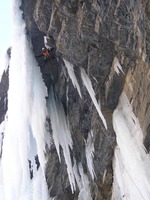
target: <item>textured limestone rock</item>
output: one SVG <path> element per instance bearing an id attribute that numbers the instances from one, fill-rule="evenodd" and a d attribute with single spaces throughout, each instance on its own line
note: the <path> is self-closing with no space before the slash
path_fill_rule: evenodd
<path id="1" fill-rule="evenodd" d="M 150 63 L 149 65 L 146 61 L 145 63 L 145 58 L 141 58 L 143 59 L 137 59 L 136 62 L 135 67 L 129 70 L 126 77 L 125 87 L 124 89 L 127 95 L 129 100 L 133 107 L 133 110 L 135 114 L 138 118 L 142 129 L 143 131 L 144 137 L 148 134 L 149 130 L 148 127 L 150 124 L 150 81 L 149 77 Z"/>

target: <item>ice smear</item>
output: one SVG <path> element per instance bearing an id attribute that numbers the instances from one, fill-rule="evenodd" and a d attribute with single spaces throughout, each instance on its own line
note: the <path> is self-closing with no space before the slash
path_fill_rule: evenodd
<path id="1" fill-rule="evenodd" d="M 81 68 L 81 76 L 83 83 L 85 86 L 90 96 L 97 111 L 106 129 L 107 129 L 107 126 L 106 121 L 101 111 L 100 106 L 97 101 L 96 99 L 94 90 L 92 86 L 91 81 L 83 68 Z"/>
<path id="2" fill-rule="evenodd" d="M 44 175 L 43 177 L 43 173 L 40 167 L 39 170 L 38 169 L 36 176 L 35 174 L 35 179 L 33 181 L 33 200 L 53 200 L 49 197 L 48 190 L 46 180 Z"/>
<path id="3" fill-rule="evenodd" d="M 0 196 L 1 200 L 4 200 L 4 188 L 3 177 L 3 173 L 2 169 L 1 158 L 0 161 Z"/>
<path id="4" fill-rule="evenodd" d="M 40 70 L 34 57 L 31 45 L 26 35 L 25 23 L 22 18 L 22 12 L 19 8 L 22 2 L 18 0 L 12 0 L 13 18 L 13 37 L 11 57 L 9 72 L 9 80 L 8 103 L 8 121 L 6 125 L 3 142 L 2 165 L 3 176 L 4 190 L 4 200 L 12 200 L 16 199 L 27 200 L 32 200 L 32 183 L 30 179 L 29 166 L 28 160 L 29 160 L 32 154 L 33 158 L 35 153 L 38 154 L 42 172 L 44 177 L 45 157 L 44 153 L 45 149 L 45 124 L 47 113 L 45 96 L 47 95 L 46 90 L 42 78 Z M 39 200 L 45 200 L 44 198 Z M 40 195 L 45 195 L 45 193 Z"/>
<path id="5" fill-rule="evenodd" d="M 77 90 L 81 98 L 82 98 L 80 87 L 77 80 L 76 76 L 74 72 L 74 66 L 68 61 L 64 59 L 63 59 L 68 72 L 69 76 L 72 81 L 73 84 L 76 89 L 77 87 Z"/>
<path id="6" fill-rule="evenodd" d="M 94 153 L 95 149 L 94 151 L 93 135 L 93 131 L 91 129 L 91 131 L 88 135 L 87 141 L 86 141 L 85 145 L 86 145 L 85 149 L 87 164 L 89 171 L 92 177 L 93 180 L 96 175 L 95 174 L 93 162 Z"/>
<path id="7" fill-rule="evenodd" d="M 115 171 L 114 175 L 113 192 L 113 196 L 112 200 L 120 200 L 121 198 L 125 198 L 123 199 L 128 200 L 128 194 L 127 196 L 128 192 L 126 186 L 125 188 L 124 177 L 123 179 L 124 175 L 124 166 L 122 162 L 121 161 L 122 157 L 121 159 L 120 149 L 118 148 L 115 149 L 114 165 Z"/>
<path id="8" fill-rule="evenodd" d="M 0 156 L 1 158 L 2 151 L 2 147 L 3 137 L 3 133 L 0 133 Z"/>
<path id="9" fill-rule="evenodd" d="M 70 149 L 72 149 L 72 140 L 70 131 L 68 125 L 64 110 L 60 100 L 58 99 L 57 95 L 53 89 L 51 86 L 48 102 L 48 107 L 51 123 L 53 135 L 53 137 L 59 159 L 61 162 L 60 151 L 60 146 L 62 147 L 65 159 L 65 163 L 66 161 L 68 175 L 72 191 L 73 192 L 76 188 L 75 181 L 72 164 L 70 154 Z"/>
<path id="10" fill-rule="evenodd" d="M 90 189 L 90 183 L 88 179 L 88 176 L 84 173 L 83 168 L 81 163 L 80 162 L 77 166 L 75 159 L 74 158 L 74 163 L 73 170 L 76 181 L 78 187 L 80 192 L 79 191 L 78 200 L 92 200 Z"/>
<path id="11" fill-rule="evenodd" d="M 73 171 L 77 185 L 80 191 L 82 188 L 83 188 L 81 180 L 81 176 L 80 176 L 78 167 L 75 159 L 74 160 Z"/>
<path id="12" fill-rule="evenodd" d="M 81 187 L 80 192 L 78 196 L 78 200 L 92 200 L 90 189 L 90 183 L 86 174 L 84 174 L 83 168 L 81 164 L 81 162 L 78 167 L 79 168 L 79 172 L 81 179 L 82 189 Z"/>
<path id="13" fill-rule="evenodd" d="M 143 134 L 138 121 L 132 110 L 132 108 L 125 93 L 123 93 L 120 98 L 119 104 L 114 112 L 113 117 L 113 123 L 114 129 L 116 133 L 118 146 L 115 151 L 114 174 L 114 199 L 117 200 L 121 198 L 141 200 L 141 199 L 145 200 L 149 200 L 150 194 L 150 170 L 149 172 L 150 164 L 150 158 L 149 154 L 147 154 L 143 145 Z"/>

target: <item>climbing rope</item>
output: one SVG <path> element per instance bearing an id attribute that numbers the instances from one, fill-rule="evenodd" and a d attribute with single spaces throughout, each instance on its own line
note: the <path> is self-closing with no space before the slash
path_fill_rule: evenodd
<path id="1" fill-rule="evenodd" d="M 145 198 L 136 184 L 129 173 L 124 164 L 121 158 L 121 162 L 124 168 L 130 179 L 134 185 L 135 187 L 138 191 L 140 195 L 143 199 L 143 200 L 147 200 Z M 118 146 L 117 149 L 119 149 L 120 150 L 120 149 Z M 122 178 L 122 183 L 123 181 L 123 176 Z M 121 155 L 121 151 L 120 151 L 120 155 Z M 121 157 L 123 157 L 122 155 Z M 119 167 L 120 168 L 120 164 Z M 120 170 L 120 171 L 121 171 L 122 170 Z"/>

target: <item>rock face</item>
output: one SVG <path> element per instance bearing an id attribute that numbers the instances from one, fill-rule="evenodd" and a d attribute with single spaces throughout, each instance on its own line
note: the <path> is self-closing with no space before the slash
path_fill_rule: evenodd
<path id="1" fill-rule="evenodd" d="M 52 84 L 51 73 L 56 77 L 54 78 L 58 93 L 68 116 L 73 142 L 73 148 L 72 155 L 78 163 L 82 164 L 84 172 L 88 177 L 90 181 L 90 187 L 92 199 L 97 200 L 102 200 L 111 199 L 111 192 L 113 179 L 112 162 L 115 145 L 115 135 L 112 123 L 112 114 L 118 103 L 120 94 L 124 89 L 133 107 L 133 109 L 140 122 L 144 135 L 146 148 L 150 150 L 150 130 L 149 126 L 150 112 L 150 18 L 150 4 L 148 0 L 90 0 L 86 1 L 76 0 L 22 0 L 23 17 L 26 21 L 27 33 L 31 40 L 35 56 L 41 54 L 41 49 L 44 45 L 44 35 L 50 36 L 55 42 L 56 47 L 63 57 L 74 65 L 75 73 L 81 86 L 82 100 L 79 96 L 76 90 L 73 86 L 71 80 L 66 83 L 64 78 L 61 78 L 60 73 L 59 64 L 56 58 L 52 59 L 44 69 L 42 66 L 43 58 L 37 59 L 47 88 Z M 55 198 L 55 200 L 72 200 L 78 199 L 79 190 L 78 189 L 72 194 L 69 182 L 65 163 L 62 152 L 62 160 L 60 164 L 54 145 L 53 144 L 48 155 L 48 161 L 46 169 L 46 175 L 50 196 Z M 80 67 L 84 68 L 91 80 L 97 97 L 101 103 L 101 108 L 107 122 L 108 130 L 105 129 L 91 100 L 85 88 L 81 82 L 80 71 Z M 93 140 L 95 152 L 93 160 L 95 173 L 95 177 L 93 181 L 88 168 L 85 150 L 85 145 L 92 130 L 93 134 Z M 116 67 L 122 65 L 122 70 L 118 75 L 116 72 Z M 65 96 L 68 87 L 68 105 Z M 52 73 L 50 70 L 52 65 Z"/>
<path id="2" fill-rule="evenodd" d="M 72 85 L 71 80 L 67 83 L 69 88 L 68 95 L 69 102 L 67 106 L 62 94 L 62 90 L 65 86 L 58 77 L 58 93 L 61 93 L 62 101 L 68 115 L 74 146 L 72 153 L 78 163 L 82 163 L 85 172 L 91 181 L 90 182 L 91 193 L 93 199 L 110 199 L 113 176 L 111 164 L 113 156 L 113 151 L 115 144 L 115 136 L 112 124 L 112 114 L 117 105 L 119 97 L 122 91 L 125 90 L 133 106 L 134 111 L 140 121 L 145 137 L 148 132 L 150 113 L 149 107 L 150 97 L 148 92 L 150 88 L 149 67 L 150 56 L 149 49 L 150 23 L 149 19 L 150 14 L 148 1 L 134 0 L 115 1 L 97 0 L 82 1 L 78 0 L 61 1 L 41 0 L 31 1 L 25 0 L 22 8 L 27 26 L 27 30 L 32 40 L 33 48 L 36 55 L 40 50 L 43 45 L 44 47 L 43 35 L 51 36 L 54 40 L 58 51 L 60 51 L 63 57 L 74 65 L 76 76 L 81 84 L 80 67 L 84 68 L 90 77 L 95 90 L 97 98 L 100 98 L 102 110 L 108 125 L 108 130 L 106 131 L 101 122 L 88 94 L 85 90 L 84 86 L 80 87 L 84 98 L 81 99 Z M 78 190 L 72 195 L 67 176 L 66 167 L 64 159 L 60 165 L 56 152 L 55 147 L 49 155 L 46 173 L 47 181 L 51 197 L 56 197 L 56 199 L 77 199 L 78 194 Z M 93 181 L 87 168 L 85 152 L 85 143 L 91 130 L 93 131 L 93 139 L 95 151 L 94 156 L 94 166 L 96 177 Z M 117 61 L 122 67 L 123 73 L 117 74 L 114 69 Z M 50 66 L 55 66 L 54 69 L 59 75 L 57 62 L 51 60 Z M 42 71 L 44 79 L 46 83 L 46 72 Z M 106 173 L 105 181 L 103 178 Z M 149 148 L 149 143 L 146 147 Z"/>

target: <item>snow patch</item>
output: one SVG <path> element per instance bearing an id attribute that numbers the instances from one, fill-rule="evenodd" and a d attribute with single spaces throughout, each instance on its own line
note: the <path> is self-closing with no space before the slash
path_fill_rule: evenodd
<path id="1" fill-rule="evenodd" d="M 101 111 L 100 106 L 97 101 L 95 95 L 94 88 L 93 90 L 92 84 L 90 79 L 83 68 L 81 68 L 81 76 L 83 83 L 85 86 L 90 96 L 97 111 L 106 129 L 107 129 L 107 126 L 106 121 Z"/>
<path id="2" fill-rule="evenodd" d="M 44 36 L 44 44 L 47 49 L 50 49 L 50 46 L 48 45 L 47 36 Z"/>
<path id="3" fill-rule="evenodd" d="M 149 154 L 147 154 L 143 145 L 143 134 L 139 124 L 138 120 L 134 114 L 131 106 L 125 93 L 123 93 L 120 98 L 119 104 L 114 112 L 113 117 L 113 123 L 114 129 L 116 133 L 117 139 L 117 143 L 118 145 L 115 151 L 114 172 L 114 189 L 113 193 L 115 200 L 119 200 L 120 198 L 131 199 L 141 200 L 141 199 L 145 200 L 149 200 L 150 194 L 150 170 L 149 172 L 150 164 L 150 158 Z"/>

